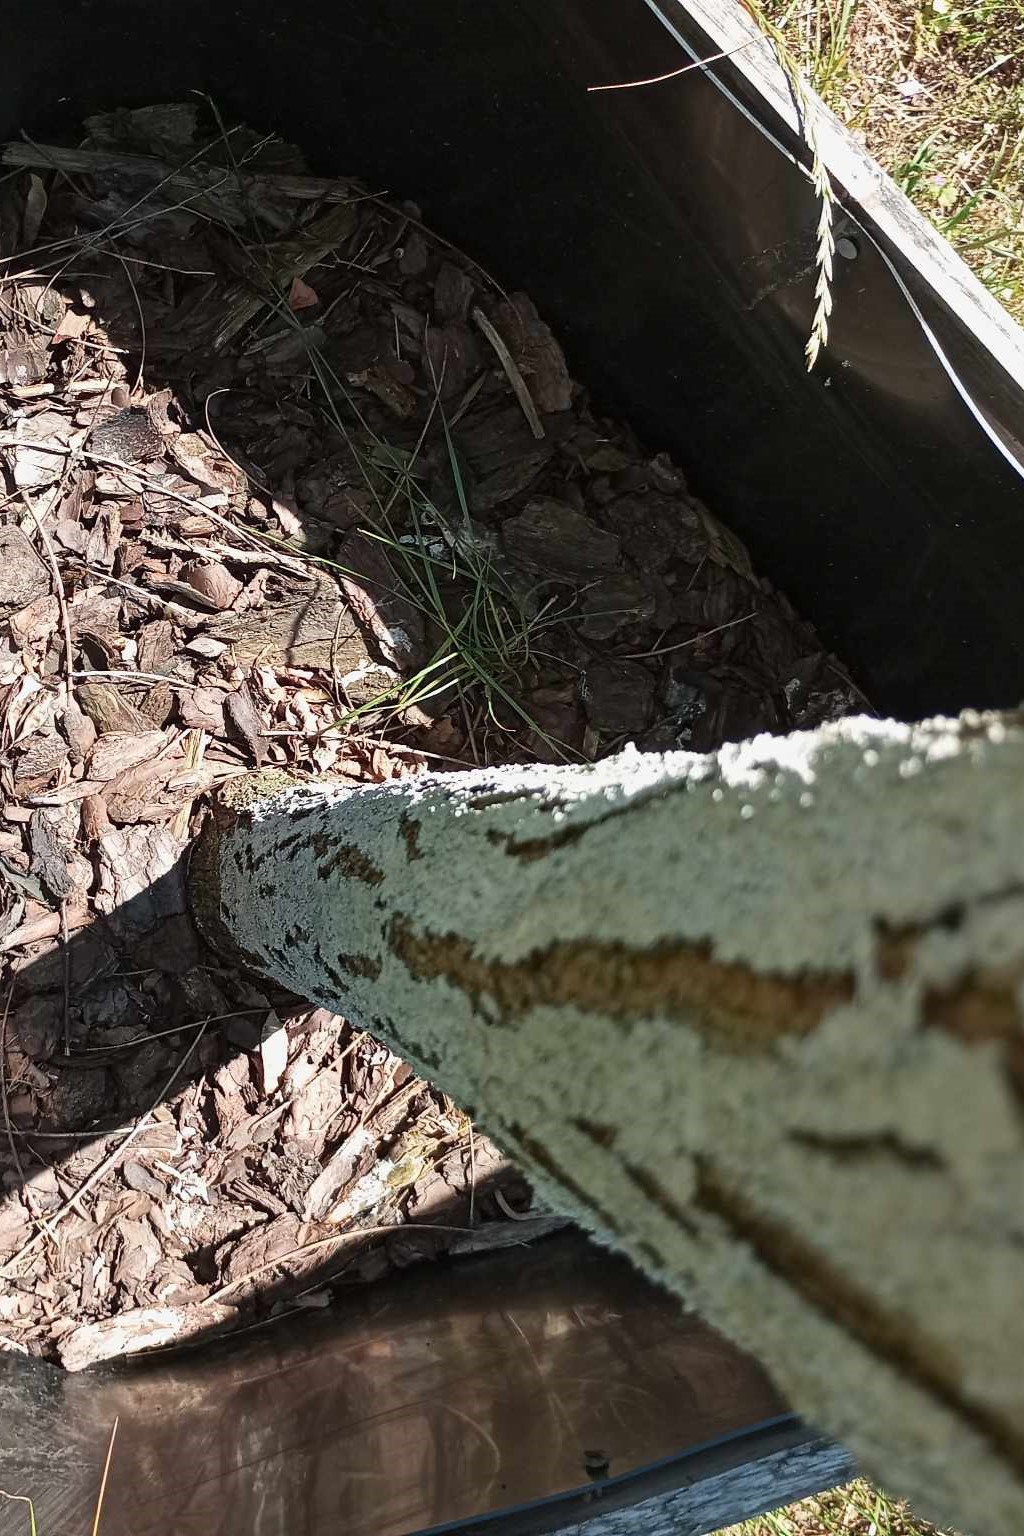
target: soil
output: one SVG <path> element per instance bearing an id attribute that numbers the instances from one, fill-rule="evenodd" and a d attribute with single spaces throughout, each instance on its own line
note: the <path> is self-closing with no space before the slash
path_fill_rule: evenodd
<path id="1" fill-rule="evenodd" d="M 0 1038 L 0 1347 L 81 1366 L 330 1303 L 340 1288 L 415 1261 L 526 1240 L 559 1225 L 465 1115 L 382 1046 L 344 1021 L 242 976 L 198 939 L 186 901 L 187 856 L 210 792 L 227 778 L 267 764 L 365 782 L 509 760 L 592 760 L 624 745 L 709 751 L 759 732 L 809 727 L 864 706 L 857 688 L 778 592 L 754 574 L 744 547 L 692 494 L 679 467 L 595 410 L 534 305 L 425 228 L 414 205 L 393 206 L 353 181 L 309 178 L 297 150 L 244 129 L 205 128 L 194 106 L 166 106 L 89 118 L 79 147 L 10 144 L 0 194 L 0 523 L 0 947 L 4 968 Z"/>

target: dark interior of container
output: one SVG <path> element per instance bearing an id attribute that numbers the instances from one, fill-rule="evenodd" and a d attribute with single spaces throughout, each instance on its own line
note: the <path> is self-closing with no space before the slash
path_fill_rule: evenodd
<path id="1" fill-rule="evenodd" d="M 630 421 L 655 452 L 666 448 L 691 477 L 694 490 L 747 541 L 757 567 L 782 589 L 851 668 L 880 712 L 906 717 L 1017 703 L 1024 692 L 1024 644 L 1017 619 L 1017 572 L 1024 549 L 1021 481 L 961 401 L 873 242 L 855 234 L 853 259 L 837 258 L 832 346 L 811 377 L 801 354 L 812 307 L 815 204 L 804 177 L 700 71 L 652 89 L 587 95 L 586 85 L 654 76 L 681 63 L 680 48 L 644 0 L 450 0 L 415 8 L 391 0 L 286 6 L 278 0 L 243 0 L 224 8 L 193 0 L 143 9 L 133 0 L 11 0 L 0 67 L 0 131 L 40 136 L 69 130 L 90 110 L 212 93 L 224 113 L 299 142 L 316 172 L 351 175 L 421 205 L 426 221 L 484 263 L 505 286 L 526 288 L 564 343 L 571 368 L 604 410 Z M 904 275 L 979 403 L 1002 417 L 1011 435 L 1019 395 L 975 343 L 963 318 L 937 312 L 904 261 Z M 716 66 L 743 95 L 728 60 Z M 697 50 L 712 51 L 691 25 Z"/>
<path id="2" fill-rule="evenodd" d="M 694 491 L 748 543 L 757 568 L 782 589 L 851 668 L 879 711 L 910 717 L 1020 701 L 1024 668 L 1016 573 L 1024 555 L 1021 479 L 966 409 L 873 243 L 854 230 L 853 259 L 838 260 L 832 347 L 812 376 L 804 371 L 803 343 L 812 309 L 815 204 L 803 176 L 711 82 L 695 71 L 670 87 L 588 96 L 586 85 L 654 75 L 679 65 L 679 48 L 643 0 L 455 0 L 411 7 L 396 0 L 312 0 L 290 7 L 276 0 L 141 6 L 137 0 L 8 0 L 0 65 L 0 129 L 5 137 L 67 135 L 88 111 L 211 93 L 224 114 L 300 143 L 314 172 L 356 175 L 374 189 L 418 202 L 426 222 L 485 264 L 506 287 L 527 289 L 564 344 L 573 375 L 588 385 L 599 408 L 631 422 L 653 451 L 667 450 L 689 475 Z M 2 1400 L 9 1468 L 63 1468 L 52 1489 L 71 1489 L 86 1444 L 92 1457 L 119 1389 L 104 1376 L 67 1388 L 52 1370 L 2 1358 Z M 227 1497 L 214 1492 L 174 1530 L 327 1531 L 332 1487 L 282 1483 L 274 1458 L 244 1485 L 247 1512 L 232 1524 Z M 658 1294 L 605 1256 L 571 1249 L 557 1304 L 570 1310 L 575 1275 L 609 1317 L 649 1314 L 670 1333 Z M 171 1417 L 196 1410 L 193 1432 L 243 1458 L 231 1413 L 205 1420 L 224 1383 L 195 1366 L 153 1371 L 146 1389 Z M 931 315 L 976 397 L 1014 432 L 1015 392 L 956 315 Z M 311 1350 L 290 1335 L 244 1358 L 239 1378 L 270 1411 Z M 751 1365 L 729 1431 L 780 1434 L 784 1411 Z M 174 1472 L 152 1424 L 139 1439 L 133 1475 L 169 1486 Z M 655 1422 L 633 1465 L 682 1451 L 696 1430 L 681 1420 L 667 1439 Z M 521 1258 L 493 1260 L 485 1286 L 529 1286 Z M 429 1509 L 397 1510 L 388 1530 L 423 1529 L 447 1507 L 442 1499 Z M 51 1506 L 84 1528 L 93 1484 Z M 376 1334 L 361 1321 L 363 1343 L 385 1337 L 384 1313 L 412 1326 L 392 1286 Z M 484 1326 L 476 1340 L 462 1332 L 468 1370 L 485 1379 Z M 629 1365 L 635 1342 L 612 1331 L 601 1345 Z M 22 1529 L 10 1505 L 0 1508 L 0 1533 Z M 331 1320 L 316 1320 L 316 1350 L 328 1350 Z M 151 1498 L 145 1529 L 165 1529 Z"/>

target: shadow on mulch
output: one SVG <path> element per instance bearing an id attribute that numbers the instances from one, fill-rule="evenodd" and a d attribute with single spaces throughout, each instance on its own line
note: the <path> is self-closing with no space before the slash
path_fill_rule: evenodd
<path id="1" fill-rule="evenodd" d="M 90 118 L 84 149 L 18 145 L 23 172 L 0 187 L 3 252 L 70 240 L 38 271 L 15 261 L 0 304 L 1 455 L 8 493 L 0 601 L 11 631 L 0 647 L 6 819 L 0 831 L 11 963 L 0 1241 L 0 1333 L 4 1346 L 73 1365 L 330 1300 L 330 1289 L 436 1254 L 543 1233 L 551 1219 L 520 1220 L 529 1191 L 459 1111 L 376 1042 L 322 1011 L 243 977 L 199 942 L 187 909 L 183 861 L 205 791 L 264 762 L 365 783 L 512 757 L 594 759 L 633 739 L 643 748 L 709 750 L 759 731 L 809 726 L 857 707 L 857 689 L 667 459 L 594 411 L 536 309 L 423 228 L 412 205 L 393 208 L 353 182 L 309 179 L 297 151 L 242 129 L 211 133 L 190 105 Z M 440 699 L 403 694 L 402 678 L 447 650 Z M 451 636 L 467 601 L 484 593 L 469 673 Z M 412 1171 L 397 1197 L 372 1184 L 382 1156 Z M 495 685 L 492 643 L 516 668 Z M 57 909 L 79 927 L 61 945 Z M 64 696 L 69 630 L 74 697 Z M 396 1231 L 361 1238 L 360 1222 Z"/>

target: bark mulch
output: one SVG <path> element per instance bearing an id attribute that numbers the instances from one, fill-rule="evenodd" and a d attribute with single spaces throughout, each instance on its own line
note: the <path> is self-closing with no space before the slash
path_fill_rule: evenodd
<path id="1" fill-rule="evenodd" d="M 186 857 L 211 789 L 263 764 L 369 782 L 500 761 L 595 759 L 624 745 L 706 751 L 759 732 L 812 726 L 860 707 L 857 688 L 778 592 L 754 574 L 744 547 L 690 492 L 681 469 L 595 410 L 534 305 L 425 228 L 413 204 L 394 205 L 353 181 L 310 178 L 295 148 L 179 104 L 88 118 L 78 147 L 10 143 L 0 190 L 0 955 L 0 1092 L 0 1347 L 80 1366 L 331 1301 L 339 1287 L 427 1257 L 524 1241 L 558 1224 L 465 1116 L 381 1045 L 342 1020 L 242 976 L 197 937 L 185 895 Z"/>

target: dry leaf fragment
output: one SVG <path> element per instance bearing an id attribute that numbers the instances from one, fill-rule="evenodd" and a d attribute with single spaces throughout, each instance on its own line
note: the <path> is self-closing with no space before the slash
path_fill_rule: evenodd
<path id="1" fill-rule="evenodd" d="M 56 633 L 60 620 L 60 607 L 56 597 L 48 593 L 38 597 L 23 609 L 11 616 L 9 621 L 11 637 L 20 648 L 43 645 Z"/>
<path id="2" fill-rule="evenodd" d="M 301 278 L 297 276 L 292 281 L 288 301 L 289 307 L 294 313 L 312 307 L 319 303 L 319 297 L 316 291 Z"/>
<path id="3" fill-rule="evenodd" d="M 16 486 L 20 489 L 28 490 L 50 484 L 59 477 L 64 467 L 73 431 L 72 423 L 62 411 L 49 409 L 27 417 L 19 417 L 14 426 L 14 442 L 4 452 Z"/>
<path id="4" fill-rule="evenodd" d="M 79 339 L 87 333 L 92 323 L 92 318 L 89 313 L 77 311 L 69 308 L 65 312 L 58 324 L 52 339 L 53 345 L 57 345 L 63 342 Z"/>
<path id="5" fill-rule="evenodd" d="M 24 676 L 12 696 L 7 699 L 3 722 L 3 736 L 8 743 L 13 744 L 26 739 L 41 730 L 47 730 L 52 727 L 56 711 L 56 698 L 44 689 L 39 679 L 33 676 Z"/>
<path id="6" fill-rule="evenodd" d="M 286 536 L 301 540 L 305 534 L 304 525 L 294 509 L 281 499 L 275 497 L 271 504 L 271 510 L 277 518 L 283 532 Z"/>
<path id="7" fill-rule="evenodd" d="M 706 506 L 695 497 L 690 497 L 690 504 L 699 519 L 708 540 L 710 557 L 718 564 L 726 567 L 749 579 L 755 578 L 749 554 L 739 537 L 710 513 Z"/>

